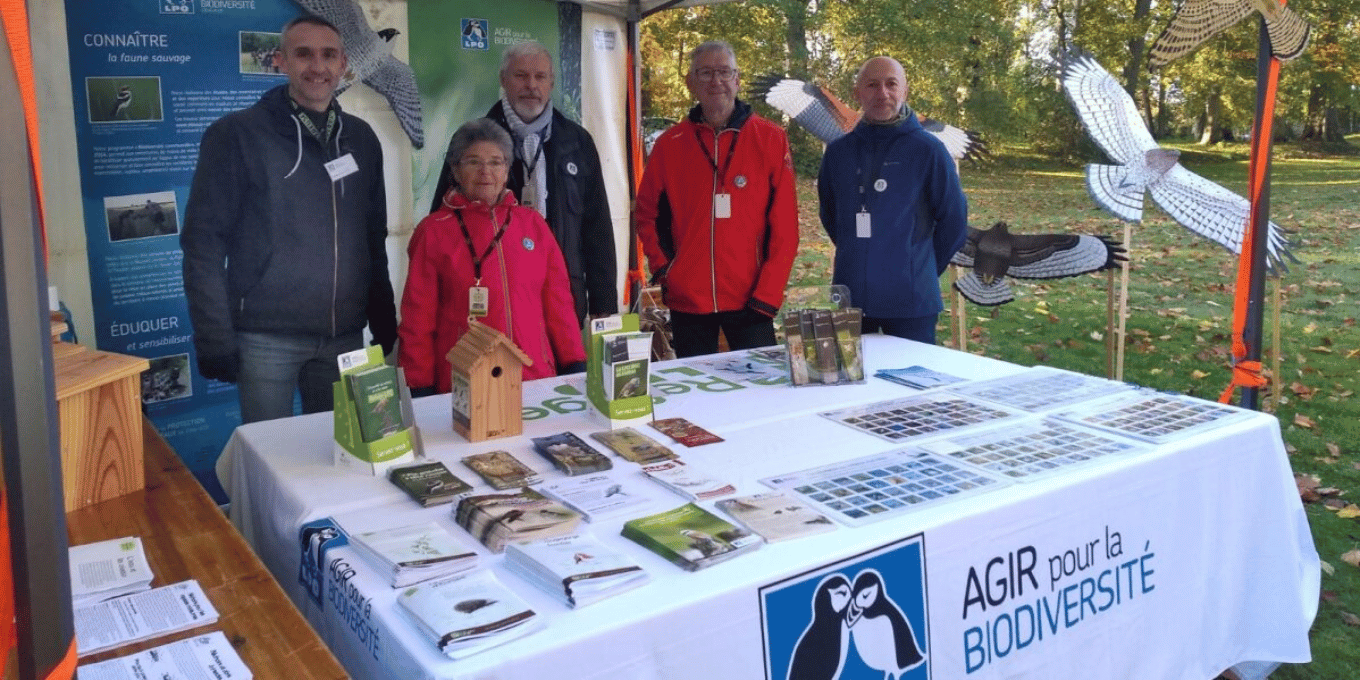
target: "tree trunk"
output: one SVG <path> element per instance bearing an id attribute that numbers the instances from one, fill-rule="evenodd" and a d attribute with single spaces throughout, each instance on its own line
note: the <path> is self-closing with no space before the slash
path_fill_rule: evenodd
<path id="1" fill-rule="evenodd" d="M 809 53 L 807 45 L 808 0 L 791 0 L 781 3 L 786 17 L 786 26 L 787 72 L 795 78 L 806 80 L 809 78 Z"/>
<path id="2" fill-rule="evenodd" d="M 1200 145 L 1211 145 L 1221 140 L 1221 130 L 1219 125 L 1222 102 L 1220 92 L 1216 91 L 1211 93 L 1205 104 L 1204 117 L 1204 123 L 1199 141 Z"/>

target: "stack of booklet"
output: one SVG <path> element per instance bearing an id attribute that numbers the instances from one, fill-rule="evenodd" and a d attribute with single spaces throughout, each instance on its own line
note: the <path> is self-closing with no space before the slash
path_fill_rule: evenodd
<path id="1" fill-rule="evenodd" d="M 587 522 L 593 522 L 601 517 L 617 515 L 626 510 L 649 503 L 649 499 L 636 493 L 634 489 L 605 474 L 596 474 L 587 476 L 561 479 L 541 486 L 540 490 L 546 495 L 557 500 L 582 515 Z"/>
<path id="2" fill-rule="evenodd" d="M 507 546 L 505 564 L 509 570 L 550 593 L 571 607 L 583 606 L 639 586 L 649 580 L 649 575 L 630 558 L 605 546 L 589 534 L 574 534 L 540 541 L 516 543 Z"/>
<path id="3" fill-rule="evenodd" d="M 610 459 L 595 449 L 570 431 L 552 436 L 532 438 L 535 449 L 561 472 L 569 476 L 586 474 L 613 469 Z"/>
<path id="4" fill-rule="evenodd" d="M 472 568 L 477 565 L 477 554 L 461 546 L 448 531 L 434 521 L 421 524 L 392 528 L 351 535 L 351 545 L 378 570 L 390 575 L 393 588 L 399 588 L 431 579 L 443 577 Z"/>
<path id="5" fill-rule="evenodd" d="M 469 496 L 460 501 L 455 512 L 455 522 L 494 553 L 502 552 L 507 543 L 565 535 L 575 531 L 581 520 L 581 516 L 559 503 L 529 488 L 524 488 L 518 492 Z"/>
<path id="6" fill-rule="evenodd" d="M 692 571 L 710 566 L 756 549 L 762 544 L 759 537 L 691 503 L 669 511 L 631 520 L 625 523 L 621 534 L 688 571 Z"/>
<path id="7" fill-rule="evenodd" d="M 75 609 L 74 624 L 79 657 L 216 622 L 219 615 L 197 581 L 190 580 L 143 592 L 125 596 Z"/>
<path id="8" fill-rule="evenodd" d="M 427 507 L 451 502 L 461 495 L 471 491 L 471 486 L 451 473 L 442 462 L 434 461 L 414 465 L 392 468 L 389 472 L 389 479 L 395 484 L 423 506 Z"/>
<path id="9" fill-rule="evenodd" d="M 399 610 L 430 640 L 446 655 L 453 659 L 460 659 L 523 636 L 542 627 L 539 617 L 525 602 L 502 584 L 487 570 L 478 570 L 470 573 L 432 581 L 410 587 L 398 597 Z"/>
<path id="10" fill-rule="evenodd" d="M 144 679 L 167 680 L 199 680 L 209 678 L 229 678 L 233 680 L 249 680 L 254 677 L 221 630 L 181 640 L 125 656 L 79 667 L 80 680 L 121 680 Z"/>
<path id="11" fill-rule="evenodd" d="M 136 537 L 123 537 L 69 548 L 68 554 L 73 607 L 78 608 L 115 597 L 148 590 L 153 579 L 140 538 Z"/>
<path id="12" fill-rule="evenodd" d="M 462 462 L 480 476 L 487 483 L 497 490 L 505 490 L 538 484 L 543 480 L 536 472 L 507 451 L 491 451 L 463 457 Z"/>
<path id="13" fill-rule="evenodd" d="M 735 486 L 713 478 L 680 460 L 669 460 L 642 466 L 642 470 L 648 477 L 670 490 L 690 500 L 704 500 L 735 493 Z"/>

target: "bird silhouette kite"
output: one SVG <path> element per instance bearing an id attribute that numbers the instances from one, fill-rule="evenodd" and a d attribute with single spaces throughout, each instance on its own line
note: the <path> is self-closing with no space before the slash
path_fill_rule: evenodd
<path id="1" fill-rule="evenodd" d="M 1116 165 L 1088 164 L 1086 170 L 1087 186 L 1093 200 L 1122 220 L 1141 222 L 1145 192 L 1180 225 L 1239 254 L 1250 213 L 1250 202 L 1231 191 L 1186 169 L 1179 164 L 1179 151 L 1159 147 L 1147 129 L 1133 101 L 1118 82 L 1088 53 L 1068 54 L 1063 76 L 1064 89 L 1090 136 Z M 1284 257 L 1296 261 L 1290 253 L 1284 231 L 1271 221 L 1267 241 L 1267 265 L 1273 272 L 1284 269 Z"/>
<path id="2" fill-rule="evenodd" d="M 1307 48 L 1311 35 L 1311 26 L 1296 13 L 1274 0 L 1185 0 L 1170 23 L 1154 42 L 1149 54 L 1149 68 L 1157 68 L 1192 52 L 1205 42 L 1255 12 L 1260 12 L 1264 18 L 1274 56 L 1283 61 L 1295 59 Z"/>
<path id="3" fill-rule="evenodd" d="M 395 58 L 389 41 L 397 35 L 396 29 L 384 29 L 380 33 L 370 27 L 361 8 L 352 0 L 294 0 L 306 11 L 326 19 L 338 28 L 346 53 L 349 68 L 335 94 L 339 95 L 357 80 L 361 80 L 383 96 L 389 103 L 400 124 L 417 150 L 423 147 L 424 137 L 419 91 L 411 67 Z"/>
<path id="4" fill-rule="evenodd" d="M 952 259 L 953 264 L 970 268 L 970 272 L 955 281 L 954 286 L 969 301 L 982 306 L 996 306 L 1012 301 L 1014 296 L 1006 280 L 1007 276 L 1025 279 L 1052 279 L 1070 277 L 1113 268 L 1126 260 L 1124 247 L 1110 237 L 1072 234 L 1012 234 L 1006 222 L 998 222 L 986 231 L 969 227 L 966 244 Z"/>
<path id="5" fill-rule="evenodd" d="M 861 117 L 861 113 L 851 109 L 825 87 L 776 74 L 771 74 L 755 79 L 751 90 L 754 96 L 761 97 L 771 106 L 789 116 L 802 127 L 827 145 L 852 130 Z M 923 128 L 941 140 L 954 160 L 978 161 L 991 155 L 986 145 L 976 132 L 966 130 L 917 114 L 918 119 Z"/>

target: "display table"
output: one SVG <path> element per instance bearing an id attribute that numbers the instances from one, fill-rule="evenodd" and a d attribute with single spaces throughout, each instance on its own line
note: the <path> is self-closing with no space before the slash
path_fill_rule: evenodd
<path id="1" fill-rule="evenodd" d="M 1252 413 L 1243 422 L 1125 457 L 927 507 L 893 519 L 763 547 L 753 553 L 696 573 L 683 571 L 618 535 L 624 516 L 588 525 L 591 534 L 633 556 L 653 576 L 651 584 L 579 610 L 569 610 L 503 568 L 501 556 L 482 553 L 482 561 L 547 619 L 547 629 L 455 663 L 442 656 L 396 611 L 396 592 L 347 546 L 328 551 L 326 595 L 318 604 L 299 586 L 300 524 L 330 515 L 352 532 L 437 519 L 470 546 L 476 543 L 450 521 L 450 506 L 422 509 L 386 480 L 344 472 L 332 466 L 329 413 L 244 426 L 236 431 L 217 467 L 232 499 L 231 518 L 355 678 L 786 678 L 791 645 L 810 624 L 811 599 L 790 609 L 782 595 L 823 573 L 855 576 L 876 568 L 898 608 L 921 614 L 914 634 L 927 658 L 908 678 L 1143 678 L 1205 680 L 1242 661 L 1303 662 L 1309 659 L 1308 633 L 1319 594 L 1319 563 L 1274 417 Z M 727 441 L 693 449 L 671 446 L 683 459 L 735 484 L 740 494 L 769 491 L 758 479 L 901 448 L 815 414 L 836 408 L 910 396 L 915 391 L 875 378 L 862 385 L 793 388 L 718 377 L 702 361 L 654 365 L 657 418 L 684 416 Z M 586 412 L 579 378 L 566 377 L 525 384 L 525 437 L 468 444 L 452 433 L 447 395 L 415 402 L 427 453 L 469 481 L 480 481 L 458 460 L 469 453 L 506 449 L 551 479 L 559 474 L 533 451 L 527 439 L 570 430 L 582 435 L 601 429 Z M 972 380 L 1022 371 L 1019 366 L 893 338 L 865 337 L 866 370 L 921 365 Z M 614 458 L 614 475 L 655 496 L 645 515 L 685 502 L 643 478 L 635 465 Z M 842 647 L 842 679 L 884 676 L 870 667 L 866 625 L 847 654 Z M 919 556 L 919 569 L 885 570 L 883 559 Z"/>
<path id="2" fill-rule="evenodd" d="M 114 658 L 215 630 L 222 630 L 256 678 L 278 677 L 285 669 L 292 680 L 334 680 L 347 677 L 345 671 L 291 603 L 262 564 L 150 422 L 142 422 L 146 488 L 67 513 L 66 519 L 70 544 L 77 545 L 134 535 L 140 536 L 154 577 L 153 588 L 196 578 L 221 617 L 214 624 L 84 657 L 81 664 Z"/>

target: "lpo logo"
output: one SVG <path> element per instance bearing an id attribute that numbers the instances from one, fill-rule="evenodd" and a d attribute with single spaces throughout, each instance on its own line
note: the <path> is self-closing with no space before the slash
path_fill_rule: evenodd
<path id="1" fill-rule="evenodd" d="M 767 680 L 902 680 L 930 679 L 928 619 L 923 535 L 918 534 L 861 555 L 824 566 L 760 589 Z"/>
<path id="2" fill-rule="evenodd" d="M 195 0 L 158 0 L 160 14 L 175 14 L 186 15 L 195 13 Z"/>
<path id="3" fill-rule="evenodd" d="M 480 50 L 489 50 L 489 27 L 487 19 L 463 18 L 461 22 L 461 37 L 463 49 Z"/>

